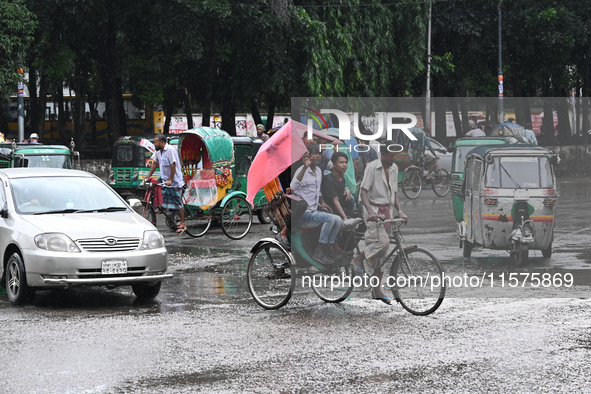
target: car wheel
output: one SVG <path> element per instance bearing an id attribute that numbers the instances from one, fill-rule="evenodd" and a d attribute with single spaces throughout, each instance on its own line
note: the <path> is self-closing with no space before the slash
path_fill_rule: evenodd
<path id="1" fill-rule="evenodd" d="M 154 298 L 159 294 L 161 287 L 161 282 L 151 282 L 147 283 L 143 282 L 132 284 L 132 289 L 137 298 L 141 300 L 150 300 Z"/>
<path id="2" fill-rule="evenodd" d="M 9 301 L 15 305 L 23 305 L 31 302 L 35 291 L 29 287 L 26 280 L 26 273 L 24 263 L 20 255 L 15 252 L 10 257 L 7 263 L 6 270 L 6 290 Z"/>

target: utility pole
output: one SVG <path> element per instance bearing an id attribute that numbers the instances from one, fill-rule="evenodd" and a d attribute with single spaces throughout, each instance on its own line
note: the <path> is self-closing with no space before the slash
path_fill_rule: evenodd
<path id="1" fill-rule="evenodd" d="M 498 76 L 498 86 L 499 108 L 499 123 L 503 123 L 504 119 L 503 96 L 503 82 L 502 59 L 502 26 L 501 15 L 502 17 L 501 8 L 501 4 L 502 0 L 499 0 L 498 7 L 498 59 L 499 63 Z"/>
<path id="2" fill-rule="evenodd" d="M 427 69 L 426 92 L 425 115 L 424 123 L 424 127 L 431 131 L 431 136 L 434 136 L 434 130 L 431 130 L 431 123 L 430 125 L 431 115 L 431 100 L 430 76 L 431 70 L 431 31 L 432 9 L 432 2 L 430 1 L 429 7 L 428 30 L 427 56 Z"/>
<path id="3" fill-rule="evenodd" d="M 19 138 L 18 142 L 24 141 L 24 72 L 22 68 L 19 68 L 18 71 L 19 75 L 18 90 L 17 94 L 18 114 L 18 138 Z"/>

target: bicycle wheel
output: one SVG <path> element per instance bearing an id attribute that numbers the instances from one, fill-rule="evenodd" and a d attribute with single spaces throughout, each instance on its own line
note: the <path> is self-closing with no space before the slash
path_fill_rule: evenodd
<path id="1" fill-rule="evenodd" d="M 204 211 L 199 207 L 184 204 L 185 212 L 185 222 L 186 228 L 185 232 L 191 237 L 197 238 L 203 236 L 207 232 L 211 225 L 212 220 L 211 215 L 208 211 Z"/>
<path id="2" fill-rule="evenodd" d="M 149 206 L 147 209 L 145 203 L 143 203 L 142 206 L 139 211 L 139 214 L 147 220 L 153 225 L 156 226 L 156 214 L 152 206 Z"/>
<path id="3" fill-rule="evenodd" d="M 235 240 L 243 238 L 250 230 L 252 223 L 252 210 L 249 203 L 244 198 L 239 196 L 236 196 L 229 199 L 226 204 L 222 209 L 221 218 L 222 229 L 225 235 L 229 238 Z"/>
<path id="4" fill-rule="evenodd" d="M 329 303 L 338 303 L 343 301 L 349 297 L 353 289 L 353 286 L 351 274 L 351 269 L 348 265 L 347 267 L 336 267 L 330 272 L 323 272 L 314 274 L 311 278 L 311 286 L 315 294 L 322 300 Z"/>
<path id="5" fill-rule="evenodd" d="M 173 211 L 169 210 L 168 211 L 165 215 L 165 223 L 168 228 L 176 231 L 178 227 L 180 224 L 180 218 L 178 209 Z"/>
<path id="6" fill-rule="evenodd" d="M 391 267 L 390 274 L 386 284 L 391 290 L 395 299 L 409 312 L 415 315 L 427 315 L 433 313 L 442 303 L 445 293 L 445 287 L 443 281 L 443 271 L 439 262 L 431 253 L 426 250 L 419 248 L 407 249 L 397 255 L 395 260 Z"/>
<path id="7" fill-rule="evenodd" d="M 439 168 L 432 174 L 433 178 L 431 181 L 431 186 L 435 194 L 440 197 L 444 197 L 449 193 L 450 189 L 450 175 L 445 169 Z"/>
<path id="8" fill-rule="evenodd" d="M 403 193 L 407 198 L 412 199 L 416 199 L 420 195 L 422 188 L 422 177 L 418 169 L 412 168 L 406 172 L 403 178 L 402 183 L 402 189 Z"/>
<path id="9" fill-rule="evenodd" d="M 287 252 L 282 248 L 275 244 L 269 242 L 261 245 L 254 251 L 249 262 L 247 270 L 247 281 L 249 290 L 255 301 L 262 307 L 266 309 L 278 309 L 287 303 L 291 297 L 296 283 L 295 269 L 291 265 L 291 260 Z"/>

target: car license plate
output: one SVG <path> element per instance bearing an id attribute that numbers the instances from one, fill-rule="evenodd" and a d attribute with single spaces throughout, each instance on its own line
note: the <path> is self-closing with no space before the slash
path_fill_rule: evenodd
<path id="1" fill-rule="evenodd" d="M 519 189 L 514 191 L 514 199 L 517 200 L 528 200 L 529 198 L 529 194 L 528 190 L 525 190 Z"/>
<path id="2" fill-rule="evenodd" d="M 117 274 L 127 274 L 127 262 L 123 260 L 112 260 L 110 261 L 102 261 L 102 269 L 101 273 L 104 275 Z"/>

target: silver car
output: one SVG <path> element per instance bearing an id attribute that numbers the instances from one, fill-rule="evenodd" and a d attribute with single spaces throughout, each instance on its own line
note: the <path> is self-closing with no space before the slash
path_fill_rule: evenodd
<path id="1" fill-rule="evenodd" d="M 72 286 L 95 285 L 115 286 L 131 285 L 136 298 L 149 299 L 158 296 L 162 280 L 173 276 L 167 273 L 167 252 L 162 235 L 146 220 L 133 211 L 122 198 L 97 177 L 83 171 L 43 168 L 0 169 L 0 251 L 2 275 L 0 283 L 5 286 L 9 300 L 13 305 L 31 302 L 36 288 L 64 288 Z"/>

